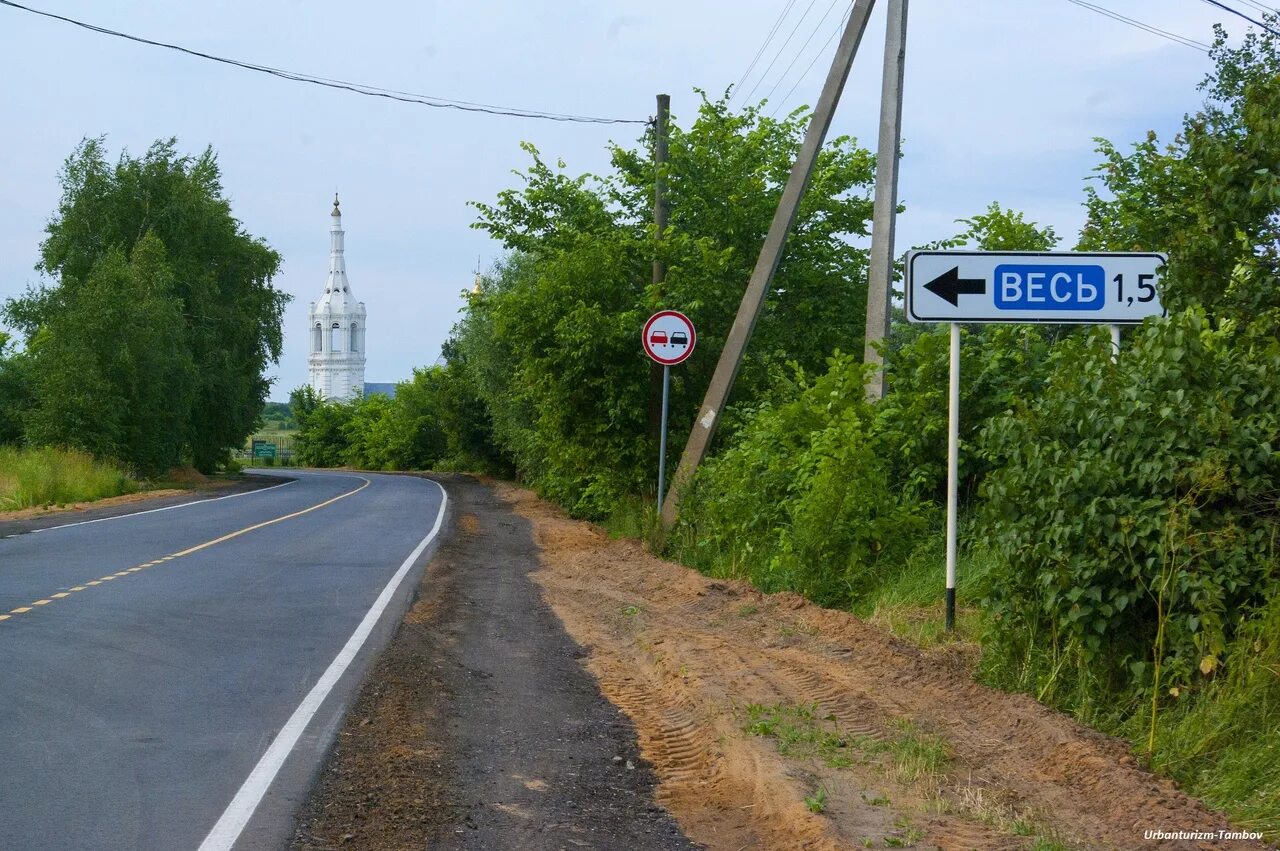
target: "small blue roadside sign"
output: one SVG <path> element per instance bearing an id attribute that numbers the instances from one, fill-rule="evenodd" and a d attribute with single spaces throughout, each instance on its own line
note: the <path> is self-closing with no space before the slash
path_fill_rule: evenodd
<path id="1" fill-rule="evenodd" d="M 913 251 L 907 257 L 906 305 L 909 322 L 1100 324 L 1137 324 L 1149 316 L 1164 315 L 1159 296 L 1160 273 L 1168 258 L 1158 253 L 1063 253 L 939 251 Z"/>

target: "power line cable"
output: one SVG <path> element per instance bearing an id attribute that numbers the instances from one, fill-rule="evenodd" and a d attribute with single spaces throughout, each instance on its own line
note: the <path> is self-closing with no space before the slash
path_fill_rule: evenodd
<path id="1" fill-rule="evenodd" d="M 1254 0 L 1238 0 L 1242 3 L 1265 14 L 1280 14 L 1280 11 L 1273 7 L 1268 6 Z"/>
<path id="2" fill-rule="evenodd" d="M 752 96 L 766 78 L 789 43 L 816 3 L 816 0 L 810 0 L 809 4 L 786 39 L 775 54 L 773 58 L 743 100 L 749 102 Z"/>
<path id="3" fill-rule="evenodd" d="M 807 77 L 819 58 L 823 56 L 831 43 L 845 27 L 852 10 L 852 8 L 843 15 L 838 27 L 834 30 L 787 93 L 780 99 L 770 117 L 775 117 L 782 105 L 786 103 L 798 87 Z"/>
<path id="4" fill-rule="evenodd" d="M 177 45 L 120 32 L 49 12 L 25 6 L 11 0 L 0 0 L 0 4 L 44 17 L 59 20 L 93 32 L 165 49 L 293 81 L 346 91 L 370 97 L 378 97 L 430 107 L 552 121 L 603 124 L 647 124 L 648 120 L 597 117 L 500 106 L 412 93 L 301 73 L 214 55 Z"/>
<path id="5" fill-rule="evenodd" d="M 803 44 L 800 47 L 784 71 L 763 99 L 767 101 L 785 80 L 790 72 L 827 20 L 831 13 L 842 0 L 833 0 Z"/>
<path id="6" fill-rule="evenodd" d="M 1135 19 L 1120 14 L 1099 5 L 1081 0 L 1066 0 L 1069 2 L 1086 9 L 1180 44 L 1208 53 L 1210 49 L 1209 45 L 1159 28 Z"/>
<path id="7" fill-rule="evenodd" d="M 796 0 L 789 0 L 775 21 L 764 41 L 756 52 L 750 63 L 734 86 L 730 101 L 736 97 L 745 81 L 774 37 Z"/>
<path id="8" fill-rule="evenodd" d="M 1226 11 L 1239 17 L 1257 26 L 1275 36 L 1280 36 L 1280 32 L 1265 23 L 1247 15 L 1234 7 L 1228 6 L 1218 0 L 1202 0 L 1206 3 Z"/>

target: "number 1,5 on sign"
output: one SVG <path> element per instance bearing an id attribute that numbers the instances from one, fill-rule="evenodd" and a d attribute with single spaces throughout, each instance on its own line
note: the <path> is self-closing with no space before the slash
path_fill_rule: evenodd
<path id="1" fill-rule="evenodd" d="M 1136 298 L 1137 303 L 1147 303 L 1152 301 L 1157 297 L 1154 282 L 1158 277 L 1153 274 L 1137 274 L 1137 281 L 1138 294 Z M 1121 272 L 1115 276 L 1113 280 L 1117 288 L 1117 302 L 1126 305 L 1132 305 L 1136 301 L 1133 295 L 1125 296 L 1125 289 L 1124 276 Z"/>

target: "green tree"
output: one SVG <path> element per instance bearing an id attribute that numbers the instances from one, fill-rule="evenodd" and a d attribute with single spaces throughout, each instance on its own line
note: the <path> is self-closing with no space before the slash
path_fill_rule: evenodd
<path id="1" fill-rule="evenodd" d="M 5 304 L 6 316 L 33 344 L 45 329 L 62 321 L 66 335 L 65 315 L 76 310 L 96 268 L 113 256 L 135 259 L 135 250 L 144 238 L 156 239 L 167 267 L 160 296 L 175 298 L 179 313 L 168 332 L 184 346 L 195 371 L 187 376 L 191 392 L 178 394 L 182 456 L 203 471 L 210 471 L 253 430 L 270 386 L 264 370 L 279 358 L 282 342 L 280 321 L 288 296 L 272 287 L 271 280 L 281 264 L 279 255 L 240 227 L 223 195 L 218 164 L 211 148 L 195 157 L 178 154 L 175 140 L 155 142 L 141 158 L 122 154 L 113 166 L 107 162 L 103 139 L 85 140 L 67 160 L 60 177 L 64 194 L 48 227 L 39 268 L 56 281 Z M 103 412 L 84 409 L 79 424 L 85 428 Z M 61 356 L 83 350 L 68 343 L 54 350 Z M 103 392 L 121 399 L 130 391 L 114 386 Z M 102 333 L 120 343 L 116 329 L 102 328 Z"/>
<path id="2" fill-rule="evenodd" d="M 697 354 L 672 374 L 672 434 L 687 433 L 727 333 L 809 118 L 800 111 L 776 122 L 752 108 L 732 114 L 724 101 L 703 100 L 690 127 L 672 126 L 668 174 L 672 214 L 663 242 L 653 240 L 650 210 L 654 171 L 647 138 L 635 149 L 614 146 L 610 175 L 569 177 L 526 144 L 534 163 L 522 176 L 524 186 L 501 193 L 494 205 L 478 204 L 478 226 L 514 252 L 470 304 L 455 334 L 455 346 L 474 366 L 475 385 L 491 416 L 495 435 L 521 472 L 545 493 L 579 513 L 597 516 L 610 510 L 620 496 L 645 489 L 653 478 L 657 444 L 649 433 L 650 369 L 636 338 L 645 318 L 657 308 L 677 308 L 690 315 L 699 330 Z M 790 360 L 816 372 L 836 347 L 860 352 L 865 300 L 866 251 L 852 247 L 848 237 L 867 234 L 874 161 L 871 155 L 843 136 L 825 147 L 735 388 L 735 398 L 750 403 L 767 390 L 771 365 Z M 649 269 L 657 251 L 668 265 L 665 284 L 653 286 Z M 733 416 L 721 430 L 732 433 Z"/>
<path id="3" fill-rule="evenodd" d="M 1228 46 L 1226 34 L 1219 26 L 1212 54 L 1216 68 L 1200 87 L 1210 96 L 1203 109 L 1185 117 L 1183 127 L 1172 143 L 1162 146 L 1153 131 L 1126 154 L 1110 141 L 1098 140 L 1103 161 L 1097 168 L 1098 187 L 1087 188 L 1088 221 L 1079 242 L 1082 249 L 1165 251 L 1171 258 L 1162 280 L 1162 302 L 1172 311 L 1200 305 L 1214 322 L 1225 317 L 1274 323 L 1280 307 L 1280 133 L 1280 54 L 1275 37 L 1250 31 L 1236 47 Z"/>
<path id="4" fill-rule="evenodd" d="M 299 432 L 296 438 L 296 456 L 298 463 L 305 466 L 324 467 L 336 467 L 346 463 L 350 440 L 345 430 L 354 413 L 354 404 L 325 401 L 308 385 L 292 390 L 290 397 L 290 407 L 299 426 Z"/>
<path id="5" fill-rule="evenodd" d="M 34 404 L 25 426 L 30 442 L 81 448 L 100 457 L 119 458 L 147 473 L 159 472 L 179 462 L 194 381 L 194 364 L 177 329 L 182 327 L 181 306 L 172 292 L 171 274 L 160 239 L 149 233 L 137 242 L 129 259 L 116 247 L 94 263 L 82 284 L 60 298 L 60 309 L 49 317 L 29 344 Z"/>
<path id="6" fill-rule="evenodd" d="M 30 359 L 23 354 L 13 352 L 8 335 L 0 330 L 0 445 L 20 443 L 24 432 L 23 415 L 30 410 L 33 402 L 30 373 Z"/>

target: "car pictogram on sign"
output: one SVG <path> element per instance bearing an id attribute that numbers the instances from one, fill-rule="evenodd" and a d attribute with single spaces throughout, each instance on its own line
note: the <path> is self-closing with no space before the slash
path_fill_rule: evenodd
<path id="1" fill-rule="evenodd" d="M 660 365 L 669 366 L 681 363 L 693 353 L 697 342 L 695 329 L 691 321 L 678 311 L 664 310 L 655 314 L 646 322 L 641 335 L 641 341 L 647 356 Z"/>

